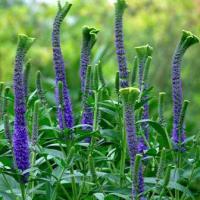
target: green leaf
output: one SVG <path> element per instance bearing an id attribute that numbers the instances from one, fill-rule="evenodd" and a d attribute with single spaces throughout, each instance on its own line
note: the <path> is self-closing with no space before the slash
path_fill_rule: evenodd
<path id="1" fill-rule="evenodd" d="M 104 200 L 104 196 L 105 197 L 103 193 L 94 193 L 93 195 L 95 196 L 97 200 Z"/>
<path id="2" fill-rule="evenodd" d="M 157 122 L 147 119 L 148 120 L 141 120 L 136 123 L 142 123 L 146 122 L 158 133 L 160 133 L 158 134 L 162 137 L 159 139 L 159 143 L 164 147 L 168 149 L 172 149 L 171 144 L 171 142 L 168 135 L 167 131 Z"/>
<path id="3" fill-rule="evenodd" d="M 44 152 L 45 153 L 52 157 L 52 158 L 57 157 L 58 158 L 65 159 L 63 152 L 53 149 L 51 149 L 43 148 Z"/>
<path id="4" fill-rule="evenodd" d="M 130 200 L 130 196 L 129 198 L 130 195 L 126 195 L 118 193 L 110 193 L 110 194 L 106 196 L 105 200 L 111 200 L 111 197 L 114 196 L 113 199 L 114 200 L 117 198 L 115 197 L 120 197 L 120 199 Z"/>
<path id="5" fill-rule="evenodd" d="M 188 188 L 183 186 L 180 184 L 173 181 L 170 181 L 168 185 L 168 188 L 178 190 L 182 192 L 188 197 L 192 198 L 192 200 L 196 200 L 195 199 L 192 193 Z"/>

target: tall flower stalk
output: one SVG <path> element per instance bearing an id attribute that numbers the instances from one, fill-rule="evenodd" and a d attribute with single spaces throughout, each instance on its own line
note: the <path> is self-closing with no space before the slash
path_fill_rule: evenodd
<path id="1" fill-rule="evenodd" d="M 93 110 L 89 104 L 89 97 L 91 97 L 91 91 L 92 93 L 91 86 L 91 66 L 90 64 L 87 68 L 86 78 L 85 89 L 83 95 L 82 102 L 83 110 L 81 123 L 82 123 L 84 131 L 85 130 L 91 130 L 93 129 L 92 125 L 93 127 Z"/>
<path id="2" fill-rule="evenodd" d="M 4 128 L 5 136 L 9 143 L 9 145 L 13 146 L 12 145 L 12 138 L 10 128 L 10 124 L 8 114 L 4 114 L 4 118 L 3 116 L 4 122 Z M 12 147 L 11 148 L 12 150 Z"/>
<path id="3" fill-rule="evenodd" d="M 92 90 L 91 85 L 91 66 L 89 65 L 90 61 L 92 47 L 93 47 L 96 41 L 97 33 L 99 32 L 96 28 L 84 26 L 82 32 L 82 46 L 81 50 L 80 67 L 80 76 L 81 84 L 82 98 L 82 102 L 83 110 L 81 122 L 83 125 L 83 129 L 86 130 L 92 130 L 93 128 L 93 109 L 89 104 L 89 98 L 90 100 Z M 90 142 L 90 138 L 86 138 L 86 142 Z"/>
<path id="4" fill-rule="evenodd" d="M 122 99 L 123 105 L 124 122 L 125 124 L 127 136 L 127 142 L 129 150 L 130 159 L 131 161 L 131 165 L 135 164 L 134 163 L 135 155 L 136 155 L 138 151 L 137 147 L 138 143 L 137 142 L 137 138 L 135 124 L 134 106 L 137 99 L 139 95 L 139 89 L 130 87 L 128 88 L 126 88 L 120 89 L 120 95 Z"/>
<path id="5" fill-rule="evenodd" d="M 81 86 L 81 90 L 83 94 L 85 90 L 86 78 L 87 68 L 90 63 L 91 52 L 92 48 L 94 45 L 96 41 L 97 33 L 100 32 L 96 29 L 92 27 L 84 26 L 82 32 L 82 46 L 81 50 L 80 67 L 80 72 Z"/>
<path id="6" fill-rule="evenodd" d="M 3 102 L 3 115 L 7 113 L 8 106 L 9 100 L 8 101 L 8 96 L 10 89 L 10 87 L 5 87 L 4 91 Z"/>
<path id="7" fill-rule="evenodd" d="M 34 39 L 29 37 L 25 35 L 19 35 L 17 50 L 15 59 L 14 76 L 14 101 L 15 109 L 14 107 L 15 112 L 14 125 L 13 146 L 15 160 L 17 168 L 22 171 L 26 170 L 30 167 L 29 154 L 28 136 L 26 123 L 25 116 L 26 109 L 25 98 L 24 86 L 23 77 L 23 67 L 25 56 L 27 52 L 33 43 Z M 27 178 L 28 174 L 27 174 L 23 176 L 23 182 L 27 181 Z"/>
<path id="8" fill-rule="evenodd" d="M 138 154 L 135 157 L 135 161 L 133 171 L 133 176 L 132 193 L 132 199 L 135 200 L 135 199 L 142 200 L 146 200 L 146 198 L 144 198 L 141 194 L 143 191 L 144 193 L 144 184 L 143 175 L 141 159 L 142 159 L 142 155 Z"/>
<path id="9" fill-rule="evenodd" d="M 137 99 L 138 98 L 140 93 L 139 89 L 131 87 L 127 87 L 129 88 L 124 88 L 119 90 L 120 95 L 122 99 L 123 104 L 123 108 L 124 122 L 126 130 L 127 140 L 128 147 L 130 159 L 131 170 L 133 170 L 135 166 L 135 157 L 138 152 L 138 144 L 136 132 L 135 121 L 134 107 Z M 134 177 L 133 178 L 133 183 L 132 196 L 134 200 L 136 193 L 136 181 Z M 132 174 L 135 175 L 135 173 Z M 142 177 L 141 177 L 142 179 L 144 178 Z M 140 179 L 139 182 L 141 182 Z M 137 186 L 138 188 L 138 183 Z"/>
<path id="10" fill-rule="evenodd" d="M 138 65 L 138 60 L 137 56 L 135 56 L 134 61 L 132 72 L 131 77 L 131 86 L 133 86 L 135 84 L 137 75 L 138 67 L 139 63 Z"/>
<path id="11" fill-rule="evenodd" d="M 141 92 L 141 96 L 146 89 L 148 89 L 148 76 L 149 68 L 151 60 L 151 55 L 153 50 L 151 46 L 147 45 L 143 46 L 136 47 L 136 51 L 138 60 L 139 68 L 139 77 L 138 75 L 139 88 Z M 142 117 L 142 119 L 148 119 L 149 117 L 149 106 L 147 101 L 144 105 L 144 109 Z M 148 123 L 143 123 L 142 126 L 143 132 L 144 130 L 144 135 L 146 138 L 147 141 L 149 137 L 149 130 Z M 147 148 L 143 138 L 140 138 L 139 145 L 139 152 L 141 153 Z M 143 96 L 141 100 L 146 100 L 147 98 L 146 94 L 145 96 Z"/>
<path id="12" fill-rule="evenodd" d="M 32 127 L 32 146 L 35 146 L 36 145 L 38 140 L 39 124 L 38 120 L 39 116 L 39 100 L 37 100 L 34 104 L 33 116 Z"/>
<path id="13" fill-rule="evenodd" d="M 176 149 L 178 148 L 178 144 L 184 141 L 185 137 L 184 130 L 180 133 L 180 138 L 179 135 L 179 128 L 183 129 L 183 127 L 179 127 L 179 124 L 181 112 L 183 101 L 182 85 L 181 76 L 181 63 L 184 55 L 187 49 L 194 44 L 199 42 L 199 38 L 191 33 L 192 32 L 185 31 L 183 30 L 181 39 L 176 49 L 173 57 L 172 66 L 172 84 L 173 104 L 173 117 L 174 115 L 173 122 L 173 129 L 172 133 L 174 145 L 175 150 Z"/>
<path id="14" fill-rule="evenodd" d="M 39 71 L 37 71 L 36 76 L 36 87 L 37 95 L 40 100 L 41 104 L 45 107 L 47 106 L 47 101 L 44 90 L 43 89 L 41 79 L 41 72 Z"/>
<path id="15" fill-rule="evenodd" d="M 60 129 L 68 128 L 72 128 L 74 123 L 74 119 L 73 117 L 71 101 L 70 97 L 66 80 L 65 67 L 65 65 L 61 49 L 60 40 L 60 28 L 62 23 L 64 19 L 71 7 L 71 4 L 70 4 L 66 2 L 64 6 L 62 8 L 59 2 L 59 8 L 53 24 L 52 40 L 53 54 L 53 58 L 56 76 L 56 91 L 55 89 L 56 97 L 57 108 L 59 124 Z M 59 103 L 59 98 L 58 83 L 60 80 L 63 84 L 63 110 L 59 107 L 60 101 Z M 62 113 L 64 113 L 64 123 L 62 123 L 63 121 Z"/>
<path id="16" fill-rule="evenodd" d="M 129 82 L 128 78 L 129 74 L 128 71 L 126 58 L 124 44 L 123 24 L 123 15 L 127 5 L 125 0 L 117 0 L 117 2 L 115 4 L 115 40 L 116 52 L 118 61 L 119 73 L 119 79 L 120 77 L 119 83 L 121 88 L 129 87 L 127 86 L 129 85 L 128 82 Z"/>

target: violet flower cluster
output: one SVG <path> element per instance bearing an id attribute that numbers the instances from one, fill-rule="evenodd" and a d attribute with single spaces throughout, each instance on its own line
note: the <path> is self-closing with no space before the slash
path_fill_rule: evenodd
<path id="1" fill-rule="evenodd" d="M 141 93 L 147 89 L 148 89 L 148 84 L 147 80 L 148 74 L 149 60 L 152 53 L 153 49 L 151 46 L 147 45 L 144 46 L 136 47 L 137 56 L 139 64 L 139 77 L 138 75 L 139 88 L 141 92 Z M 144 102 L 144 109 L 142 117 L 142 119 L 149 119 L 149 106 L 147 101 L 145 104 Z M 138 146 L 140 154 L 141 152 L 142 154 L 144 150 L 148 148 L 147 147 L 145 143 L 143 138 L 141 138 L 140 137 Z M 148 123 L 144 122 L 143 124 L 142 122 L 142 128 L 144 132 L 144 135 L 146 138 L 147 141 L 149 137 L 149 128 Z M 141 100 L 144 101 L 147 99 L 147 95 L 143 96 Z"/>
<path id="2" fill-rule="evenodd" d="M 81 52 L 80 65 L 80 74 L 81 84 L 82 98 L 82 102 L 83 110 L 81 122 L 83 126 L 83 130 L 92 130 L 93 122 L 93 111 L 92 107 L 90 107 L 88 103 L 89 99 L 91 96 L 91 90 L 92 92 L 91 85 L 91 66 L 89 66 L 91 53 L 92 48 L 94 45 L 96 41 L 97 34 L 99 31 L 94 28 L 85 26 L 86 27 L 83 27 L 82 35 L 83 35 Z M 87 138 L 85 142 L 89 142 L 91 138 Z"/>
<path id="3" fill-rule="evenodd" d="M 59 3 L 59 9 L 55 18 L 53 25 L 52 40 L 53 54 L 53 58 L 56 76 L 56 89 L 55 93 L 57 106 L 58 117 L 60 130 L 61 129 L 68 128 L 72 128 L 74 124 L 74 120 L 73 116 L 72 109 L 71 101 L 67 85 L 66 78 L 65 69 L 65 65 L 61 49 L 60 42 L 60 28 L 62 23 L 64 19 L 71 7 L 71 4 L 67 3 L 62 7 Z M 60 80 L 63 84 L 63 104 L 64 102 L 63 110 L 59 107 L 60 101 L 59 103 L 59 98 L 58 83 Z M 64 113 L 64 116 L 61 114 Z"/>
<path id="4" fill-rule="evenodd" d="M 96 41 L 97 33 L 100 32 L 96 29 L 92 27 L 90 27 L 84 26 L 82 32 L 82 46 L 81 50 L 80 67 L 80 72 L 81 86 L 81 90 L 83 94 L 85 90 L 86 78 L 87 68 L 90 63 L 90 59 L 92 47 L 93 47 Z"/>
<path id="5" fill-rule="evenodd" d="M 137 98 L 139 97 L 140 91 L 139 89 L 131 87 L 127 87 L 129 88 L 124 88 L 119 90 L 122 99 L 123 105 L 124 121 L 126 129 L 127 139 L 128 148 L 129 152 L 131 168 L 132 170 L 135 166 L 135 157 L 138 152 L 138 143 L 135 124 L 135 119 L 134 108 Z M 144 191 L 144 187 L 143 174 L 142 167 L 140 164 L 137 176 L 138 183 L 136 185 L 135 181 L 136 181 L 134 177 L 133 176 L 133 181 L 132 196 L 134 199 L 137 194 L 136 193 L 137 190 L 141 193 Z M 144 198 L 142 197 L 139 199 L 141 200 Z"/>
<path id="6" fill-rule="evenodd" d="M 127 141 L 129 152 L 131 164 L 133 167 L 134 163 L 135 156 L 138 152 L 138 148 L 137 147 L 138 143 L 137 142 L 137 138 L 135 124 L 134 106 L 136 101 L 138 97 L 140 92 L 139 89 L 130 87 L 126 88 L 124 88 L 119 90 L 122 100 L 123 104 L 124 122 L 125 124 L 127 136 Z"/>
<path id="7" fill-rule="evenodd" d="M 129 83 L 128 77 L 129 75 L 128 71 L 126 58 L 124 44 L 123 24 L 123 15 L 124 11 L 127 6 L 125 0 L 117 0 L 117 1 L 115 4 L 115 40 L 116 52 L 118 61 L 119 73 L 119 83 L 121 88 L 125 88 L 128 87 Z"/>
<path id="8" fill-rule="evenodd" d="M 182 84 L 181 77 L 181 64 L 183 56 L 187 49 L 194 44 L 199 42 L 199 38 L 191 33 L 192 32 L 184 31 L 183 30 L 181 39 L 176 49 L 173 57 L 172 66 L 172 83 L 173 103 L 173 117 L 174 115 L 173 122 L 173 128 L 172 135 L 174 144 L 174 148 L 176 149 L 180 148 L 177 146 L 185 140 L 185 135 L 184 131 L 182 131 L 179 135 L 179 130 L 183 130 L 183 129 L 183 127 L 179 127 L 181 111 L 183 102 Z"/>
<path id="9" fill-rule="evenodd" d="M 29 142 L 27 129 L 26 125 L 25 114 L 26 110 L 24 86 L 23 77 L 23 71 L 24 59 L 26 54 L 28 50 L 31 46 L 34 40 L 33 38 L 30 38 L 25 35 L 19 35 L 19 37 L 16 55 L 15 61 L 14 76 L 14 102 L 15 108 L 14 106 L 15 113 L 14 124 L 13 145 L 14 156 L 17 168 L 22 171 L 26 170 L 30 167 L 29 154 Z M 28 174 L 23 176 L 23 181 L 26 181 L 27 179 Z"/>
<path id="10" fill-rule="evenodd" d="M 142 194 L 144 191 L 144 183 L 143 172 L 142 163 L 141 161 L 143 156 L 140 154 L 136 154 L 134 164 L 134 166 L 132 170 L 133 177 L 132 190 L 132 200 L 138 199 L 139 200 L 146 200 L 146 199 Z"/>
<path id="11" fill-rule="evenodd" d="M 83 130 L 92 130 L 93 128 L 93 110 L 89 104 L 89 102 L 91 95 L 91 68 L 90 64 L 87 68 L 86 80 L 84 94 L 83 92 L 82 103 L 83 109 L 82 118 L 81 122 L 83 126 Z M 87 141 L 89 142 L 90 140 L 88 137 Z"/>

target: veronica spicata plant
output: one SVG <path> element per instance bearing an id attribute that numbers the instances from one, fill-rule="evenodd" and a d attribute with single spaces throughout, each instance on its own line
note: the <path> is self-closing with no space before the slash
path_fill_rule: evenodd
<path id="1" fill-rule="evenodd" d="M 91 96 L 92 89 L 91 91 L 91 68 L 92 68 L 90 64 L 87 68 L 86 80 L 84 94 L 83 92 L 82 103 L 83 107 L 82 120 L 81 122 L 83 126 L 83 129 L 87 130 L 91 130 L 93 129 L 92 125 L 93 127 L 93 108 L 89 105 L 89 101 Z"/>
<path id="2" fill-rule="evenodd" d="M 55 91 L 56 95 L 57 110 L 58 116 L 59 125 L 60 129 L 68 128 L 72 128 L 74 124 L 74 120 L 73 116 L 72 109 L 71 101 L 66 80 L 65 65 L 63 57 L 61 50 L 60 39 L 60 28 L 62 23 L 64 19 L 71 7 L 71 4 L 70 4 L 66 2 L 64 6 L 62 8 L 59 2 L 59 8 L 56 16 L 54 20 L 53 27 L 52 38 L 53 58 L 56 76 L 56 87 Z M 63 84 L 63 111 L 59 105 L 60 104 L 59 100 L 58 83 L 60 80 Z M 64 113 L 64 117 L 63 115 L 62 113 Z"/>
<path id="3" fill-rule="evenodd" d="M 135 159 L 136 155 L 138 152 L 138 143 L 135 124 L 135 119 L 134 108 L 137 98 L 139 97 L 140 91 L 139 89 L 131 87 L 127 88 L 120 89 L 120 95 L 122 99 L 123 104 L 124 122 L 126 130 L 127 137 L 127 141 L 129 152 L 131 168 L 131 172 L 134 168 L 138 168 L 137 173 L 133 173 L 133 174 L 137 174 L 137 179 L 133 177 L 133 179 L 132 198 L 135 199 L 138 194 L 144 190 L 143 182 L 143 178 L 142 167 L 140 166 L 136 167 L 136 165 L 140 165 L 139 163 L 135 163 Z M 139 181 L 136 183 L 137 180 Z"/>
<path id="4" fill-rule="evenodd" d="M 124 10 L 126 9 L 127 5 L 125 0 L 117 0 L 117 2 L 115 4 L 115 44 L 117 57 L 118 61 L 119 73 L 119 83 L 121 88 L 129 87 L 128 86 L 128 78 L 129 74 L 128 71 L 126 58 L 125 51 L 124 43 L 123 24 L 123 18 Z"/>
<path id="5" fill-rule="evenodd" d="M 153 49 L 151 46 L 147 45 L 143 46 L 140 46 L 135 48 L 136 50 L 138 60 L 139 70 L 138 69 L 139 77 L 138 75 L 139 88 L 141 92 L 141 96 L 146 89 L 148 89 L 148 75 L 151 58 L 150 55 L 151 57 Z M 145 119 L 149 119 L 149 106 L 147 101 L 145 104 L 144 102 L 144 110 L 142 115 L 142 119 L 147 120 Z M 144 135 L 146 138 L 147 141 L 149 137 L 149 130 L 148 123 L 144 122 L 143 124 L 142 122 L 142 127 L 144 134 Z M 139 152 L 141 153 L 147 148 L 143 138 L 140 138 L 139 143 Z M 146 95 L 141 98 L 142 101 L 144 101 L 148 98 Z"/>
<path id="6" fill-rule="evenodd" d="M 35 38 L 31 38 L 25 35 L 19 35 L 17 50 L 15 59 L 14 76 L 14 98 L 15 112 L 14 125 L 13 144 L 14 156 L 17 168 L 22 171 L 26 170 L 30 167 L 29 154 L 29 141 L 26 123 L 25 116 L 26 109 L 25 96 L 24 84 L 23 77 L 23 68 L 25 56 L 27 52 L 33 43 Z M 23 181 L 27 181 L 27 175 L 25 176 L 24 174 Z"/>
<path id="7" fill-rule="evenodd" d="M 54 20 L 52 38 L 53 56 L 56 78 L 55 85 L 56 93 L 57 114 L 50 100 L 51 95 L 46 86 L 49 80 L 42 77 L 39 71 L 35 72 L 36 78 L 35 89 L 28 91 L 28 80 L 26 76 L 28 73 L 25 62 L 26 54 L 35 39 L 20 34 L 15 61 L 14 80 L 14 99 L 11 88 L 12 83 L 0 83 L 0 134 L 0 149 L 0 199 L 19 200 L 50 200 L 63 199 L 72 200 L 107 199 L 158 200 L 197 200 L 200 194 L 198 186 L 199 177 L 200 143 L 200 138 L 196 133 L 182 143 L 185 122 L 189 101 L 183 101 L 180 74 L 181 60 L 187 48 L 198 41 L 197 37 L 184 30 L 183 35 L 174 55 L 173 70 L 174 121 L 176 125 L 175 137 L 169 139 L 167 118 L 165 114 L 166 110 L 164 99 L 165 93 L 159 93 L 159 101 L 156 95 L 156 90 L 151 91 L 148 78 L 151 60 L 152 49 L 149 45 L 137 47 L 132 75 L 129 79 L 123 40 L 123 15 L 126 5 L 125 0 L 118 0 L 115 6 L 115 43 L 119 67 L 116 77 L 116 88 L 111 84 L 112 80 L 108 69 L 107 74 L 111 80 L 105 81 L 101 69 L 107 61 L 112 63 L 112 43 L 97 47 L 97 52 L 91 62 L 91 54 L 98 31 L 94 28 L 84 26 L 83 30 L 80 64 L 80 72 L 79 76 L 81 83 L 81 99 L 75 99 L 76 121 L 78 123 L 79 107 L 83 110 L 80 124 L 75 124 L 66 78 L 64 61 L 61 49 L 60 34 L 60 29 L 65 17 L 72 5 L 67 3 L 63 7 L 59 2 L 57 15 Z M 188 152 L 174 151 L 172 144 L 173 139 L 179 146 Z M 60 138 L 66 134 L 73 134 L 68 141 Z M 32 133 L 29 141 L 28 130 Z M 10 158 L 14 155 L 15 164 Z M 34 65 L 33 72 L 37 70 L 37 66 Z M 110 53 L 106 54 L 107 49 L 111 49 Z M 151 104 L 147 102 L 153 97 Z M 152 112 L 148 113 L 150 105 Z M 159 111 L 154 113 L 157 106 Z M 80 24 L 76 22 L 73 26 Z M 115 89 L 116 94 L 112 94 Z M 139 78 L 136 84 L 138 74 Z"/>
<path id="8" fill-rule="evenodd" d="M 191 32 L 183 30 L 181 39 L 176 49 L 173 57 L 172 66 L 172 83 L 173 103 L 173 130 L 172 132 L 173 136 L 173 140 L 175 149 L 179 148 L 178 147 L 178 144 L 183 142 L 185 138 L 185 135 L 184 130 L 180 133 L 180 137 L 179 134 L 179 126 L 181 112 L 183 101 L 182 87 L 181 74 L 181 64 L 184 54 L 188 48 L 194 44 L 199 42 L 199 38 L 191 33 Z M 183 128 L 184 127 L 180 127 L 182 130 Z"/>
<path id="9" fill-rule="evenodd" d="M 135 124 L 134 106 L 137 99 L 139 95 L 139 89 L 130 87 L 128 88 L 126 88 L 120 89 L 120 95 L 122 99 L 123 105 L 124 121 L 126 129 L 127 135 L 127 141 L 128 145 L 131 164 L 132 166 L 134 163 L 135 155 L 136 155 L 138 151 L 137 147 L 138 143 L 137 142 L 137 138 Z"/>
<path id="10" fill-rule="evenodd" d="M 92 93 L 91 82 L 91 66 L 89 66 L 91 54 L 92 47 L 93 47 L 96 41 L 97 34 L 99 31 L 94 28 L 90 27 L 84 26 L 82 32 L 82 38 L 83 36 L 82 43 L 81 53 L 80 64 L 80 76 L 81 84 L 82 98 L 82 102 L 83 110 L 81 122 L 84 130 L 92 130 L 93 120 L 93 111 L 92 107 L 88 103 Z M 90 139 L 88 138 L 87 140 L 89 141 Z"/>
<path id="11" fill-rule="evenodd" d="M 90 63 L 91 52 L 92 48 L 94 45 L 96 41 L 97 33 L 100 32 L 96 29 L 92 27 L 84 26 L 82 32 L 82 46 L 81 50 L 80 67 L 80 72 L 81 86 L 81 90 L 83 94 L 85 90 L 86 78 L 87 68 Z"/>

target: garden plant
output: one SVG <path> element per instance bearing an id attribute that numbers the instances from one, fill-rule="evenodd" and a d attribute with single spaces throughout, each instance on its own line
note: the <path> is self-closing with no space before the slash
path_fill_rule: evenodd
<path id="1" fill-rule="evenodd" d="M 81 84 L 77 91 L 80 95 L 80 110 L 75 112 L 73 108 L 74 104 L 71 98 L 67 78 L 74 75 L 66 72 L 67 66 L 62 54 L 60 34 L 63 21 L 73 5 L 69 3 L 62 4 L 58 1 L 58 9 L 52 25 L 52 60 L 55 73 L 54 94 L 55 104 L 51 105 L 46 97 L 46 92 L 43 88 L 45 78 L 39 70 L 36 74 L 30 74 L 30 69 L 35 67 L 31 64 L 29 49 L 33 48 L 38 39 L 19 33 L 13 70 L 14 74 L 12 87 L 1 81 L 0 86 L 0 199 L 13 200 L 124 200 L 200 200 L 200 190 L 197 186 L 200 182 L 200 136 L 198 132 L 187 134 L 185 118 L 189 117 L 187 111 L 189 104 L 193 97 L 189 99 L 184 99 L 181 76 L 182 62 L 184 55 L 192 45 L 198 44 L 199 38 L 191 32 L 184 30 L 180 33 L 180 39 L 172 57 L 171 71 L 171 80 L 172 94 L 165 93 L 165 91 L 156 94 L 149 78 L 149 73 L 154 55 L 153 48 L 148 44 L 142 44 L 133 50 L 134 59 L 131 66 L 128 66 L 124 42 L 123 22 L 127 4 L 124 0 L 117 0 L 115 4 L 115 13 L 113 10 L 113 33 L 115 40 L 111 45 L 115 46 L 118 71 L 112 75 L 115 79 L 115 87 L 110 87 L 103 73 L 104 51 L 99 56 L 97 61 L 92 63 L 94 47 L 98 38 L 99 30 L 94 27 L 82 26 L 82 44 L 80 44 L 80 74 L 74 79 L 80 79 Z M 171 112 L 173 116 L 173 125 L 165 115 L 165 99 L 167 95 L 172 97 L 173 105 Z M 35 76 L 35 90 L 30 89 L 29 84 L 30 75 Z M 156 107 L 157 115 L 151 115 L 151 107 Z"/>

